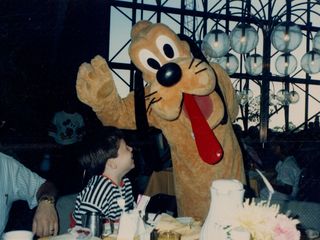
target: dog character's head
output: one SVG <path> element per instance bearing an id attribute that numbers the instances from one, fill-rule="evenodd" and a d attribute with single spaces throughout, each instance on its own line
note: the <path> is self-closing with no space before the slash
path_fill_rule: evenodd
<path id="1" fill-rule="evenodd" d="M 131 44 L 129 48 L 129 54 L 132 61 L 141 72 L 144 80 L 150 89 L 149 93 L 146 97 L 147 106 L 147 110 L 152 111 L 160 117 L 166 120 L 174 120 L 180 117 L 182 110 L 188 110 L 183 113 L 192 121 L 193 111 L 194 107 L 188 107 L 189 98 L 193 100 L 199 105 L 200 115 L 203 115 L 209 126 L 208 130 L 211 134 L 212 130 L 222 122 L 226 115 L 226 108 L 223 93 L 223 88 L 219 87 L 216 71 L 206 61 L 194 57 L 187 42 L 183 40 L 167 26 L 161 23 L 153 24 L 148 21 L 141 21 L 133 26 L 131 33 Z M 196 129 L 193 129 L 194 134 Z"/>
<path id="2" fill-rule="evenodd" d="M 211 68 L 206 62 L 202 62 L 198 59 L 194 59 L 190 51 L 189 45 L 185 41 L 181 41 L 177 35 L 169 28 L 165 25 L 160 23 L 154 24 L 147 21 L 141 21 L 134 26 L 131 33 L 132 42 L 129 50 L 129 54 L 132 61 L 143 74 L 143 78 L 150 86 L 151 97 L 154 102 L 151 107 L 158 115 L 167 120 L 173 120 L 177 118 L 181 111 L 183 97 L 183 93 L 191 94 L 201 96 L 210 94 L 214 89 L 216 84 L 214 74 Z"/>

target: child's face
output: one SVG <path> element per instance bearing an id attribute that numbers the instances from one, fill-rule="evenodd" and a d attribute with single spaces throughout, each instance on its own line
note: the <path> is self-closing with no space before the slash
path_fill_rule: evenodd
<path id="1" fill-rule="evenodd" d="M 134 163 L 132 151 L 132 148 L 126 144 L 126 142 L 122 139 L 121 138 L 118 151 L 117 164 L 118 168 L 120 168 L 124 172 L 128 172 L 132 169 L 134 168 Z"/>

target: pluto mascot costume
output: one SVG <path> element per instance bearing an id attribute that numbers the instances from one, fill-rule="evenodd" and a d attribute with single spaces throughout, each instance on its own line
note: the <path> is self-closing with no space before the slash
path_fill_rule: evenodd
<path id="1" fill-rule="evenodd" d="M 243 182 L 245 181 L 241 151 L 232 127 L 232 121 L 236 118 L 238 111 L 238 104 L 236 103 L 234 89 L 226 72 L 217 64 L 210 65 L 205 61 L 195 58 L 191 52 L 188 42 L 182 40 L 167 26 L 161 23 L 153 24 L 148 21 L 140 21 L 133 26 L 131 33 L 131 44 L 129 48 L 129 53 L 131 60 L 142 73 L 143 80 L 147 83 L 145 90 L 145 99 L 148 121 L 151 126 L 161 129 L 169 144 L 172 158 L 175 187 L 179 216 L 190 216 L 204 220 L 208 212 L 210 203 L 210 187 L 213 180 L 218 179 L 238 179 Z M 97 56 L 91 60 L 91 64 L 84 63 L 79 67 L 76 86 L 78 98 L 84 103 L 90 106 L 104 125 L 111 125 L 125 129 L 136 129 L 133 91 L 127 97 L 122 98 L 118 95 L 111 71 L 106 62 L 101 56 Z"/>

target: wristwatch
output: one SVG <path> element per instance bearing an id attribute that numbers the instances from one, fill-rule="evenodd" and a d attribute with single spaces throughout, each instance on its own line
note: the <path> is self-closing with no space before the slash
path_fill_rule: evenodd
<path id="1" fill-rule="evenodd" d="M 45 201 L 49 203 L 54 205 L 55 203 L 55 198 L 52 196 L 44 195 L 40 197 L 38 201 L 38 203 L 39 203 L 43 201 Z"/>

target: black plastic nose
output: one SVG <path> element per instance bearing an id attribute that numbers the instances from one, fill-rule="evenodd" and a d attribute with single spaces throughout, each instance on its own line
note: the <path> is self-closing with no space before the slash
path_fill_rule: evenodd
<path id="1" fill-rule="evenodd" d="M 168 63 L 164 65 L 158 70 L 158 71 L 156 75 L 157 79 L 158 82 L 163 86 L 169 87 L 174 85 L 181 80 L 182 73 L 181 69 L 178 64 L 174 63 Z"/>

